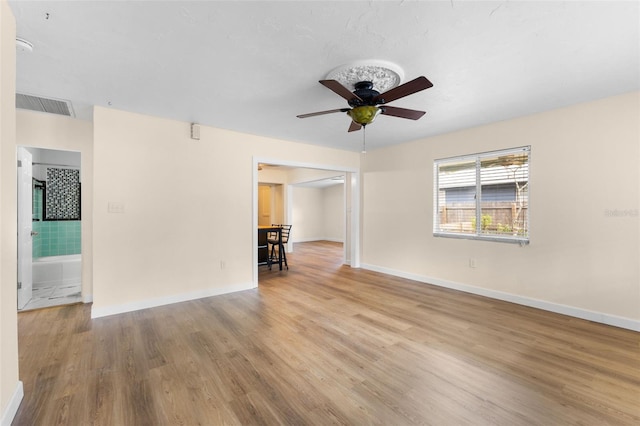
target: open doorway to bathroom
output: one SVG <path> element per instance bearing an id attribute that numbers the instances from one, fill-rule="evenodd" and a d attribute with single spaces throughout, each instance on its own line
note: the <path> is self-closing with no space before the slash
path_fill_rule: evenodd
<path id="1" fill-rule="evenodd" d="M 82 268 L 81 247 L 81 152 L 45 149 L 30 147 L 18 147 L 18 245 L 18 310 L 28 310 L 80 302 L 82 298 L 81 291 L 81 272 Z"/>

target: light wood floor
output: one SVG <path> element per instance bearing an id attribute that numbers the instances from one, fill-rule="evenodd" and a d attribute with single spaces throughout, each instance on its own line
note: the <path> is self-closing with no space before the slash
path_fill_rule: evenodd
<path id="1" fill-rule="evenodd" d="M 259 289 L 92 320 L 89 306 L 77 305 L 19 313 L 20 376 L 26 393 L 14 425 L 187 425 L 252 424 L 515 425 L 640 425 L 640 334 L 624 330 L 340 265 L 341 246 L 336 243 L 298 243 L 289 258 L 290 271 L 261 270 Z"/>

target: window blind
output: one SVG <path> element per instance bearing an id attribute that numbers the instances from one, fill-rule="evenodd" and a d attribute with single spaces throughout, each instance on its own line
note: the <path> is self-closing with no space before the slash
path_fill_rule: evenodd
<path id="1" fill-rule="evenodd" d="M 434 160 L 434 235 L 439 236 L 491 240 L 522 243 L 529 243 L 529 180 L 530 146 Z"/>

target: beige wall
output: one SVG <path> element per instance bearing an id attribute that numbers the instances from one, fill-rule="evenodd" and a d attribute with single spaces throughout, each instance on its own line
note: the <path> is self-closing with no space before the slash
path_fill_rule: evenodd
<path id="1" fill-rule="evenodd" d="M 22 388 L 18 375 L 17 300 L 17 226 L 16 177 L 17 173 L 15 135 L 15 63 L 16 59 L 15 36 L 15 21 L 7 2 L 3 0 L 0 3 L 0 83 L 0 232 L 1 240 L 0 255 L 0 413 L 2 424 L 10 423 L 22 397 Z"/>
<path id="2" fill-rule="evenodd" d="M 248 135 L 202 126 L 200 141 L 189 139 L 189 123 L 180 122 L 97 107 L 94 112 L 94 243 L 93 315 L 97 316 L 219 293 L 255 287 L 252 271 L 254 229 L 253 202 L 254 157 L 269 158 L 290 162 L 358 168 L 359 154 Z"/>
<path id="3" fill-rule="evenodd" d="M 636 92 L 618 96 L 369 152 L 363 161 L 363 263 L 366 267 L 451 286 L 511 299 L 561 310 L 598 320 L 607 315 L 606 321 L 638 326 L 640 318 L 639 186 L 640 95 Z M 530 245 L 523 247 L 512 244 L 433 237 L 433 161 L 439 158 L 519 146 L 531 145 L 530 210 Z M 606 213 L 613 210 L 632 212 L 628 216 L 614 217 Z M 477 260 L 477 268 L 469 268 L 469 257 Z"/>
<path id="4" fill-rule="evenodd" d="M 328 186 L 323 191 L 323 205 L 324 231 L 324 238 L 329 241 L 344 242 L 345 223 L 344 186 L 343 184 Z"/>
<path id="5" fill-rule="evenodd" d="M 323 189 L 318 188 L 300 187 L 294 186 L 291 191 L 292 197 L 292 226 L 290 238 L 292 242 L 316 241 L 324 239 Z"/>
<path id="6" fill-rule="evenodd" d="M 77 151 L 81 153 L 82 211 L 82 292 L 84 302 L 92 301 L 92 268 L 93 258 L 92 254 L 93 186 L 93 126 L 91 122 L 79 120 L 68 117 L 53 114 L 41 113 L 23 110 L 17 110 L 17 144 L 25 146 L 59 150 Z"/>
<path id="7" fill-rule="evenodd" d="M 296 242 L 324 240 L 344 242 L 345 221 L 344 194 L 344 185 L 337 185 L 321 188 L 294 186 L 292 192 L 293 203 L 292 214 L 293 218 L 292 222 L 291 241 Z"/>

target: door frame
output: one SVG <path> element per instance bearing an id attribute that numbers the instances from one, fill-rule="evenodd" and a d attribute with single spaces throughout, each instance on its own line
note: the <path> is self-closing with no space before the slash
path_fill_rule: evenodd
<path id="1" fill-rule="evenodd" d="M 32 219 L 33 215 L 32 208 L 32 190 L 33 181 L 32 154 L 25 146 L 17 146 L 16 152 L 17 168 L 17 225 L 18 229 L 17 236 L 18 245 L 17 250 L 17 309 L 20 310 L 24 308 L 32 298 L 33 290 L 33 273 L 32 260 L 33 234 Z M 24 163 L 28 159 L 28 165 Z"/>
<path id="2" fill-rule="evenodd" d="M 86 282 L 91 280 L 85 280 L 85 270 L 87 263 L 86 251 L 89 245 L 85 243 L 86 236 L 92 212 L 89 196 L 87 197 L 88 186 L 85 185 L 88 175 L 86 170 L 87 155 L 85 151 L 74 147 L 67 148 L 67 147 L 50 146 L 37 144 L 16 144 L 17 148 L 23 148 L 34 155 L 33 150 L 42 151 L 52 151 L 62 153 L 71 153 L 78 154 L 80 161 L 79 165 L 71 164 L 60 164 L 59 159 L 54 159 L 52 163 L 46 163 L 36 160 L 36 165 L 45 166 L 52 166 L 68 168 L 77 168 L 79 170 L 81 183 L 80 192 L 82 218 L 81 219 L 81 301 L 84 303 L 92 303 L 92 295 L 87 290 L 87 286 Z M 16 200 L 18 201 L 16 205 L 18 212 L 20 200 Z M 20 259 L 18 257 L 18 268 Z M 33 273 L 33 264 L 31 270 Z"/>
<path id="3" fill-rule="evenodd" d="M 345 225 L 346 229 L 343 260 L 353 268 L 360 268 L 360 178 L 359 169 L 349 167 L 289 161 L 278 159 L 254 156 L 252 171 L 252 229 L 257 231 L 258 221 L 258 164 L 265 164 L 340 172 L 345 174 L 345 181 L 344 185 L 345 193 Z M 257 232 L 253 232 L 252 243 L 253 283 L 257 288 L 258 282 L 258 251 Z M 285 210 L 285 222 L 290 221 L 291 207 L 289 201 Z M 286 192 L 288 201 L 292 190 L 292 185 L 287 183 Z"/>

